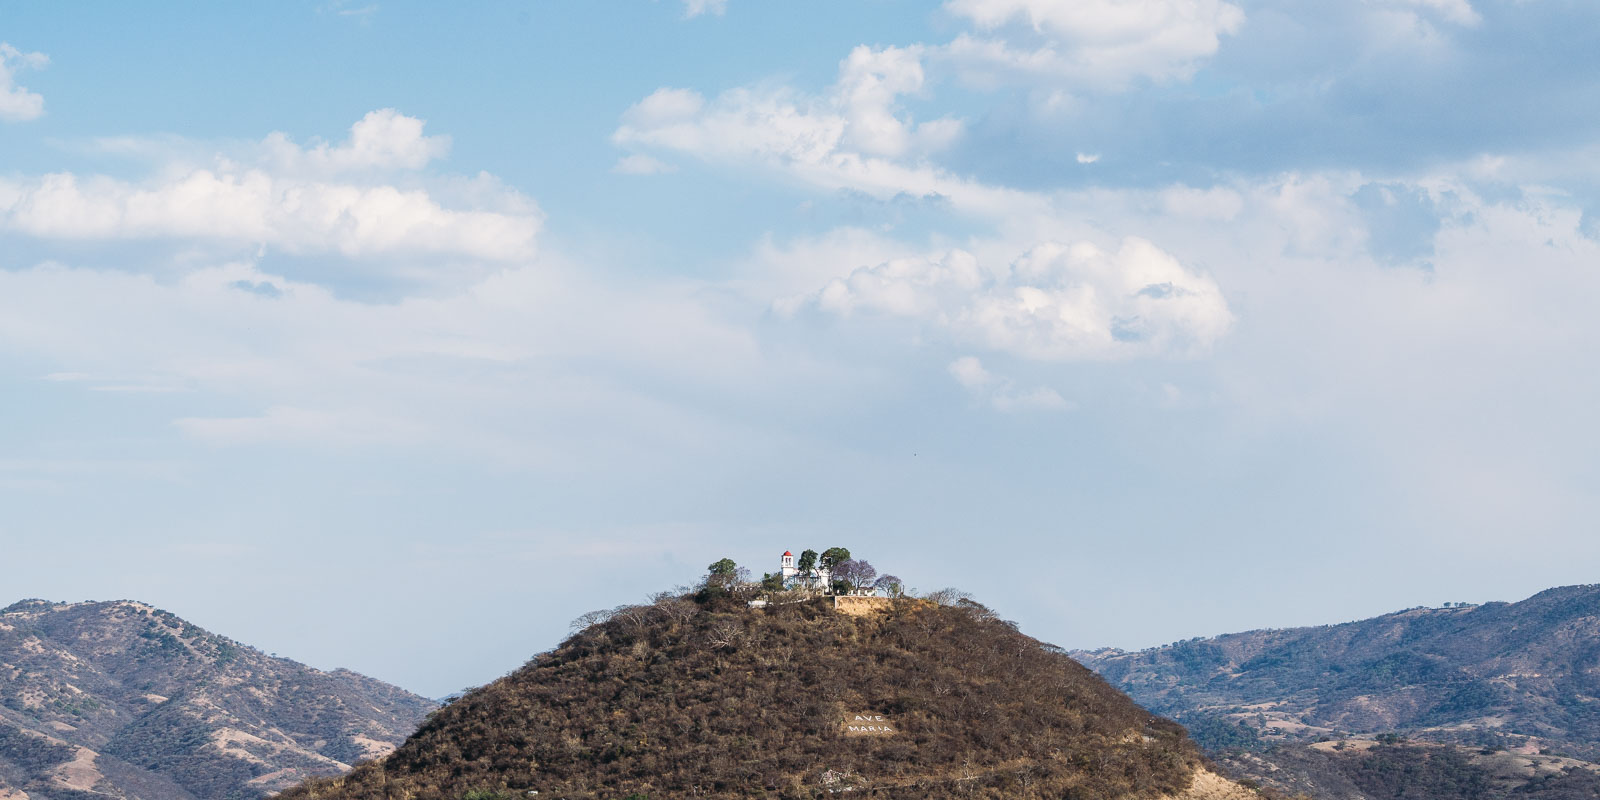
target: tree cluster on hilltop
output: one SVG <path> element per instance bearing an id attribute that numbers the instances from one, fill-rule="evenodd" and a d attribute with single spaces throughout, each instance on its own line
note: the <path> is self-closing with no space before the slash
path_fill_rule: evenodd
<path id="1" fill-rule="evenodd" d="M 831 547 L 821 552 L 811 549 L 804 550 L 798 558 L 793 574 L 786 575 L 784 571 L 764 574 L 758 583 L 751 581 L 749 570 L 738 565 L 730 558 L 723 558 L 711 564 L 699 587 L 733 591 L 741 590 L 774 593 L 803 587 L 814 578 L 824 593 L 840 595 L 881 592 L 891 597 L 905 597 L 905 583 L 897 576 L 886 574 L 880 576 L 876 568 L 866 560 L 853 558 L 850 550 L 844 547 Z"/>

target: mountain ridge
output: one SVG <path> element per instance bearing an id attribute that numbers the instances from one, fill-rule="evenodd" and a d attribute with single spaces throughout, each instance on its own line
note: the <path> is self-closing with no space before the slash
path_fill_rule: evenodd
<path id="1" fill-rule="evenodd" d="M 1443 741 L 1506 747 L 1552 740 L 1577 749 L 1588 759 L 1600 757 L 1600 688 L 1600 584 L 1550 588 L 1517 603 L 1495 602 L 1463 607 L 1408 609 L 1368 619 L 1326 626 L 1249 631 L 1165 645 L 1141 651 L 1077 651 L 1072 655 L 1154 710 L 1180 717 L 1200 713 L 1234 719 L 1261 717 L 1268 737 L 1301 738 L 1407 730 Z"/>
<path id="2" fill-rule="evenodd" d="M 1386 797 L 1383 792 L 1403 789 L 1394 776 L 1410 775 L 1410 789 L 1431 797 L 1470 796 L 1439 793 L 1471 787 L 1471 797 L 1600 797 L 1600 652 L 1600 585 L 1585 584 L 1546 589 L 1520 601 L 1413 608 L 1344 623 L 1296 628 L 1263 629 L 1188 640 L 1139 651 L 1108 649 L 1074 652 L 1074 656 L 1151 709 L 1177 718 L 1235 775 L 1320 799 Z"/>
<path id="3" fill-rule="evenodd" d="M 104 797 L 131 800 L 252 800 L 314 775 L 336 774 L 391 750 L 436 703 L 350 670 L 324 671 L 274 656 L 206 630 L 151 605 L 131 600 L 73 603 L 27 599 L 0 609 L 0 789 L 8 800 L 87 800 Z"/>

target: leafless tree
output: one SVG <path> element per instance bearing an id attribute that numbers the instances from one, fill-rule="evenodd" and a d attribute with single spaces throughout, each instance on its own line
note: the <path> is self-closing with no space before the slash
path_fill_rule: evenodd
<path id="1" fill-rule="evenodd" d="M 879 576 L 873 584 L 873 588 L 883 591 L 887 596 L 896 598 L 906 596 L 906 590 L 903 582 L 899 577 L 889 574 Z"/>
<path id="2" fill-rule="evenodd" d="M 675 622 L 682 622 L 696 615 L 700 610 L 699 605 L 691 601 L 685 599 L 679 594 L 671 592 L 662 592 L 653 596 L 653 606 L 666 618 Z"/>
<path id="3" fill-rule="evenodd" d="M 864 560 L 847 559 L 836 564 L 833 569 L 832 576 L 834 580 L 847 582 L 853 590 L 858 591 L 872 585 L 877 577 L 876 569 L 869 563 Z"/>
<path id="4" fill-rule="evenodd" d="M 949 587 L 931 592 L 925 598 L 943 606 L 956 606 L 963 600 L 970 600 L 971 594 L 953 587 Z"/>
<path id="5" fill-rule="evenodd" d="M 616 609 L 603 609 L 585 613 L 572 621 L 569 627 L 571 631 L 579 631 L 608 621 Z"/>
<path id="6" fill-rule="evenodd" d="M 711 626 L 707 634 L 707 642 L 715 647 L 727 647 L 734 650 L 744 641 L 746 634 L 743 626 L 733 621 L 720 621 Z"/>

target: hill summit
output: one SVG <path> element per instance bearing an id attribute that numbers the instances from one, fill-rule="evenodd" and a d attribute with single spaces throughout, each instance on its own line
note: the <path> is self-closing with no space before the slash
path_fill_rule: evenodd
<path id="1" fill-rule="evenodd" d="M 0 610 L 0 800 L 252 800 L 315 775 L 340 774 L 355 762 L 387 754 L 437 703 L 345 669 L 326 672 L 267 654 L 202 629 L 170 613 L 139 602 L 56 603 L 29 599 Z"/>
<path id="2" fill-rule="evenodd" d="M 814 597 L 752 609 L 738 596 L 703 590 L 698 595 L 660 596 L 652 604 L 618 609 L 515 672 L 442 708 L 394 753 L 340 778 L 313 781 L 282 794 L 282 800 L 513 798 L 809 798 L 841 793 L 889 798 L 991 797 L 995 798 L 1250 797 L 1251 793 L 1208 772 L 1180 725 L 1151 715 L 1060 650 L 1027 637 L 977 603 L 966 600 L 947 605 L 916 599 Z"/>

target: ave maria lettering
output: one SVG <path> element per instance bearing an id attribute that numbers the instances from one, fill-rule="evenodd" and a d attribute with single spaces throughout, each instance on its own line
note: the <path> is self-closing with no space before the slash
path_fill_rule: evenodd
<path id="1" fill-rule="evenodd" d="M 846 736 L 885 736 L 894 735 L 896 731 L 893 725 L 885 715 L 867 712 L 845 714 L 844 723 L 844 731 Z"/>

